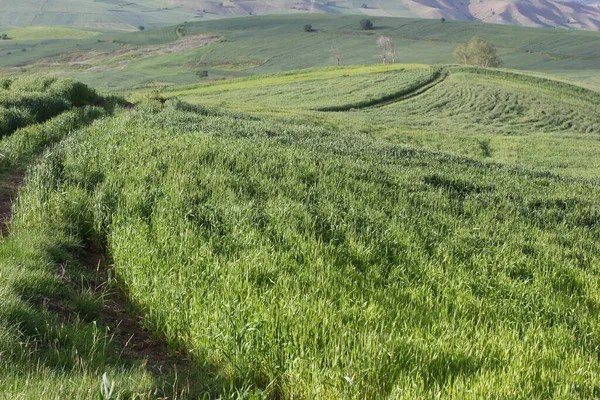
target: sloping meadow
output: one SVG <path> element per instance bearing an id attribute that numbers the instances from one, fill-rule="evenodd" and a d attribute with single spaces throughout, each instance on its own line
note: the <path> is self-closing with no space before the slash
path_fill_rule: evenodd
<path id="1" fill-rule="evenodd" d="M 17 207 L 16 227 L 20 229 L 63 220 L 65 232 L 84 241 L 102 242 L 114 260 L 116 274 L 131 299 L 141 308 L 145 324 L 177 349 L 189 351 L 206 375 L 206 391 L 214 396 L 240 393 L 277 398 L 429 398 L 435 395 L 461 397 L 562 398 L 599 396 L 600 338 L 600 225 L 600 188 L 595 184 L 380 143 L 363 133 L 206 110 L 169 100 L 164 106 L 148 105 L 99 121 L 53 150 L 33 169 Z"/>

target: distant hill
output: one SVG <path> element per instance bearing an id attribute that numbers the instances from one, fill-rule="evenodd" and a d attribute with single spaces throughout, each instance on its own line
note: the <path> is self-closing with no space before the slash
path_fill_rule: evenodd
<path id="1" fill-rule="evenodd" d="M 0 0 L 0 26 L 31 26 L 50 25 L 71 26 L 98 29 L 113 29 L 134 30 L 142 27 L 157 27 L 187 21 L 199 21 L 240 16 L 275 14 L 305 13 L 358 14 L 376 17 L 402 17 L 461 20 L 535 27 L 554 27 L 568 29 L 600 30 L 600 0 L 568 1 L 542 0 L 336 0 L 238 0 L 211 1 L 183 0 L 158 0 L 150 2 L 142 0 L 123 2 L 116 0 L 82 0 L 75 3 L 68 0 L 55 0 L 51 2 Z"/>

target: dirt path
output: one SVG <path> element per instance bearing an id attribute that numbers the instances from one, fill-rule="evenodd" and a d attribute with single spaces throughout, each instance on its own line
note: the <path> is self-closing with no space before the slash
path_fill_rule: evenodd
<path id="1" fill-rule="evenodd" d="M 113 276 L 111 263 L 97 247 L 89 244 L 86 257 L 79 260 L 95 279 L 85 282 L 71 282 L 63 270 L 58 272 L 65 285 L 75 290 L 81 290 L 77 286 L 84 284 L 104 300 L 102 318 L 113 336 L 114 343 L 121 355 L 131 360 L 144 361 L 147 369 L 159 381 L 169 381 L 168 387 L 156 388 L 158 393 L 167 394 L 177 398 L 194 396 L 194 382 L 190 383 L 196 369 L 194 364 L 186 354 L 170 351 L 164 339 L 152 334 L 142 326 L 142 320 L 137 311 L 126 296 L 126 291 L 108 277 Z M 12 218 L 12 206 L 20 188 L 24 185 L 25 169 L 18 169 L 0 177 L 0 231 L 3 236 L 7 236 Z M 46 305 L 49 311 L 57 313 L 64 323 L 76 317 L 70 310 L 50 301 Z"/>
<path id="2" fill-rule="evenodd" d="M 3 177 L 0 178 L 0 231 L 3 237 L 8 234 L 8 227 L 12 218 L 12 206 L 18 191 L 23 184 L 25 174 L 25 170 L 19 169 L 9 173 Z"/>
<path id="3" fill-rule="evenodd" d="M 114 277 L 114 272 L 110 261 L 95 245 L 89 245 L 87 255 L 82 261 L 86 269 L 95 275 L 95 280 L 90 283 L 94 291 L 105 299 L 103 313 L 103 317 L 113 336 L 115 343 L 123 355 L 130 359 L 145 360 L 147 369 L 155 376 L 178 373 L 181 380 L 172 387 L 180 396 L 182 392 L 189 391 L 190 383 L 186 381 L 194 365 L 187 355 L 170 351 L 164 339 L 154 335 L 143 327 L 142 319 L 132 303 L 127 298 L 125 290 L 110 277 Z"/>

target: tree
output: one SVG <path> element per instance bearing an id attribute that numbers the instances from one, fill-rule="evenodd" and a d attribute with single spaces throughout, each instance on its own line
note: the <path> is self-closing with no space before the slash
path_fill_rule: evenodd
<path id="1" fill-rule="evenodd" d="M 312 30 L 312 25 L 310 24 L 305 24 L 303 27 L 303 31 L 306 32 L 312 32 L 313 28 Z"/>
<path id="2" fill-rule="evenodd" d="M 5 33 L 4 32 L 1 36 L 2 41 L 3 40 L 7 40 L 8 39 L 8 35 Z"/>
<path id="3" fill-rule="evenodd" d="M 335 47 L 331 47 L 333 48 L 330 51 L 330 52 L 334 57 L 336 60 L 336 65 L 338 66 L 340 65 L 341 55 L 339 48 Z"/>
<path id="4" fill-rule="evenodd" d="M 392 63 L 395 63 L 395 48 L 391 38 L 387 36 L 381 35 L 377 38 L 377 43 L 381 50 L 382 63 L 385 64 L 388 53 L 392 59 Z"/>
<path id="5" fill-rule="evenodd" d="M 372 30 L 373 28 L 373 23 L 368 19 L 362 19 L 360 22 L 360 23 L 361 30 Z"/>
<path id="6" fill-rule="evenodd" d="M 196 75 L 201 78 L 207 77 L 209 76 L 209 72 L 206 70 L 200 70 L 196 72 Z"/>
<path id="7" fill-rule="evenodd" d="M 454 57 L 460 62 L 466 65 L 472 65 L 484 67 L 497 67 L 501 66 L 501 61 L 497 54 L 496 48 L 490 43 L 478 38 L 473 38 L 467 45 L 461 44 L 458 45 L 454 52 Z"/>
<path id="8" fill-rule="evenodd" d="M 138 25 L 138 30 L 142 31 L 145 30 L 145 27 L 141 25 L 139 27 Z"/>
<path id="9" fill-rule="evenodd" d="M 446 20 L 443 16 L 440 20 L 441 22 L 445 22 Z"/>

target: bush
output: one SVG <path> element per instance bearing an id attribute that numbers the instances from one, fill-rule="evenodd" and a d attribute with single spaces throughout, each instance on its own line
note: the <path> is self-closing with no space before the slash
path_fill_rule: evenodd
<path id="1" fill-rule="evenodd" d="M 473 38 L 468 45 L 459 44 L 455 50 L 454 55 L 457 61 L 466 65 L 471 65 L 483 67 L 499 67 L 502 63 L 497 54 L 496 48 L 490 43 L 478 38 Z"/>
<path id="2" fill-rule="evenodd" d="M 201 70 L 196 72 L 196 75 L 201 78 L 207 77 L 209 76 L 209 72 L 206 70 Z"/>
<path id="3" fill-rule="evenodd" d="M 446 20 L 443 16 L 440 20 L 441 22 L 445 22 Z"/>
<path id="4" fill-rule="evenodd" d="M 313 28 L 312 30 L 312 25 L 310 24 L 305 24 L 303 27 L 303 31 L 306 32 L 312 32 Z"/>
<path id="5" fill-rule="evenodd" d="M 373 23 L 368 19 L 364 19 L 360 21 L 360 26 L 361 30 L 369 30 L 373 29 Z"/>

